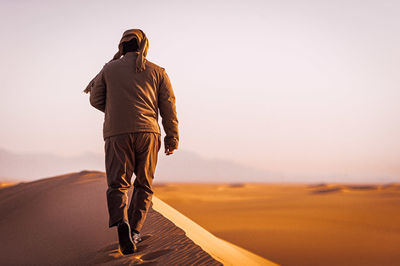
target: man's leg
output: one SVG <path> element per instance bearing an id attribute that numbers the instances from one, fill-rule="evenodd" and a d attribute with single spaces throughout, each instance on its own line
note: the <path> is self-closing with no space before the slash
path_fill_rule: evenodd
<path id="1" fill-rule="evenodd" d="M 106 138 L 105 143 L 106 170 L 108 187 L 107 192 L 107 200 L 109 215 L 109 227 L 115 226 L 123 221 L 128 222 L 127 211 L 128 198 L 127 193 L 131 185 L 131 179 L 134 167 L 134 153 L 132 145 L 133 136 L 129 134 L 123 134 Z"/>
<path id="2" fill-rule="evenodd" d="M 134 182 L 134 189 L 128 212 L 129 216 L 129 222 L 133 233 L 134 232 L 139 233 L 144 223 L 149 208 L 151 204 L 151 200 L 153 192 L 152 189 L 152 184 L 156 167 L 158 151 L 159 151 L 161 143 L 160 135 L 156 133 L 135 133 L 134 147 L 135 149 L 135 167 L 134 171 L 136 175 L 136 178 Z"/>

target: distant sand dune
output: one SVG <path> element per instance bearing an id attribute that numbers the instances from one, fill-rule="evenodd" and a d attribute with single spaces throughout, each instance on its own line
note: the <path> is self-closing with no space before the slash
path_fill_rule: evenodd
<path id="1" fill-rule="evenodd" d="M 319 188 L 311 191 L 312 194 L 320 194 L 327 193 L 338 192 L 342 191 L 342 188 L 340 187 L 328 187 L 324 188 Z"/>
<path id="2" fill-rule="evenodd" d="M 0 182 L 0 189 L 5 187 L 12 186 L 18 184 L 18 182 Z"/>
<path id="3" fill-rule="evenodd" d="M 309 185 L 311 195 L 312 194 L 320 194 L 336 192 L 348 192 L 363 191 L 382 190 L 386 190 L 393 189 L 395 190 L 400 188 L 399 184 L 395 183 L 391 183 L 389 184 L 382 184 L 380 185 L 368 184 L 321 184 Z"/>
<path id="4" fill-rule="evenodd" d="M 317 184 L 313 185 L 303 184 L 247 184 L 243 186 L 232 186 L 225 184 L 182 184 L 176 183 L 154 189 L 158 197 L 215 235 L 283 265 L 304 266 L 317 266 L 358 265 L 367 266 L 400 265 L 400 192 L 398 183 L 384 184 Z"/>

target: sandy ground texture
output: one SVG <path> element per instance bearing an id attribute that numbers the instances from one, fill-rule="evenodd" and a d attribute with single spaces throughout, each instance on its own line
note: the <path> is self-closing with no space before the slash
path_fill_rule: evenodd
<path id="1" fill-rule="evenodd" d="M 372 185 L 328 184 L 309 185 L 259 184 L 158 184 L 155 190 L 155 195 L 215 235 L 282 265 L 400 265 L 400 184 Z"/>
<path id="2" fill-rule="evenodd" d="M 124 256 L 120 253 L 118 247 L 116 229 L 108 229 L 108 219 L 105 196 L 106 182 L 104 172 L 83 172 L 43 179 L 37 181 L 0 188 L 0 265 L 184 265 L 228 265 L 235 261 L 242 265 L 274 265 L 261 257 L 217 238 L 160 200 L 155 197 L 153 207 L 150 211 L 142 232 L 144 241 L 138 244 L 138 250 L 135 254 Z"/>
<path id="3" fill-rule="evenodd" d="M 20 182 L 5 181 L 7 182 L 0 182 L 0 189 L 3 188 L 10 186 L 12 186 L 17 184 Z"/>

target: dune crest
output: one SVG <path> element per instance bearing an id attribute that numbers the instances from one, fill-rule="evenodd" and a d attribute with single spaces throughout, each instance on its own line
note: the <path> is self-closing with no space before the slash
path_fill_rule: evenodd
<path id="1" fill-rule="evenodd" d="M 146 222 L 142 230 L 143 241 L 137 245 L 137 253 L 123 257 L 119 251 L 116 230 L 108 228 L 108 217 L 105 194 L 107 187 L 105 174 L 101 172 L 82 171 L 15 185 L 0 189 L 0 233 L 2 240 L 0 244 L 0 260 L 2 265 L 185 265 L 258 265 L 271 265 L 264 259 L 242 249 L 217 238 L 154 196 L 154 208 L 150 209 Z"/>
<path id="2" fill-rule="evenodd" d="M 157 211 L 171 221 L 177 226 L 182 229 L 191 240 L 198 245 L 215 259 L 226 265 L 277 265 L 257 255 L 237 246 L 218 238 L 170 206 L 156 197 L 153 197 L 153 209 Z"/>

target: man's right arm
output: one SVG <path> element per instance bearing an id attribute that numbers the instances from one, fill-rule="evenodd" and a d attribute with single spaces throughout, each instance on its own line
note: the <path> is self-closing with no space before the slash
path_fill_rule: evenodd
<path id="1" fill-rule="evenodd" d="M 106 86 L 104 78 L 104 68 L 103 68 L 94 79 L 93 83 L 94 82 L 90 92 L 90 104 L 97 109 L 103 112 L 105 112 L 106 97 Z"/>
<path id="2" fill-rule="evenodd" d="M 172 151 L 178 148 L 179 139 L 178 126 L 178 122 L 175 103 L 175 96 L 168 75 L 163 68 L 161 75 L 161 80 L 159 89 L 158 100 L 158 105 L 160 110 L 160 114 L 162 119 L 162 124 L 166 135 L 164 139 L 165 149 L 168 155 L 167 151 Z"/>

